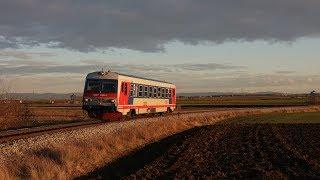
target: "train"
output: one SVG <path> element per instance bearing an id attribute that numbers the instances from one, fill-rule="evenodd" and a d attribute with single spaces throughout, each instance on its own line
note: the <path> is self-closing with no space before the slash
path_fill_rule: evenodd
<path id="1" fill-rule="evenodd" d="M 153 114 L 172 113 L 176 108 L 176 87 L 173 83 L 130 75 L 120 73 L 111 71 L 100 71 L 89 73 L 86 77 L 83 98 L 83 103 L 82 108 L 88 113 L 89 117 L 98 119 L 109 120 L 120 120 L 124 117 L 127 116 L 131 117 L 142 114 Z"/>

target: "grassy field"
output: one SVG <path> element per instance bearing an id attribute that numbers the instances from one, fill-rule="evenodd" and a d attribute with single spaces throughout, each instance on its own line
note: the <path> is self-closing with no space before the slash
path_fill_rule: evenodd
<path id="1" fill-rule="evenodd" d="M 81 121 L 85 121 L 89 119 L 85 112 L 83 112 L 81 108 L 69 107 L 60 108 L 58 107 L 53 108 L 41 107 L 31 107 L 19 104 L 2 104 L 0 107 L 0 131 L 3 130 L 14 129 L 19 128 L 39 126 L 45 125 L 60 124 L 76 122 Z"/>
<path id="2" fill-rule="evenodd" d="M 222 97 L 191 97 L 189 98 L 185 97 L 181 97 L 177 99 L 177 104 L 180 105 L 306 105 L 308 100 L 307 96 L 224 96 Z"/>
<path id="3" fill-rule="evenodd" d="M 246 96 L 228 96 L 206 97 L 177 97 L 177 105 L 304 105 L 308 103 L 309 97 L 306 95 L 290 95 L 286 96 L 282 95 L 250 95 Z M 81 107 L 81 100 L 78 100 L 75 104 L 71 104 L 66 100 L 55 100 L 53 105 L 49 100 L 37 100 L 33 101 L 26 101 L 25 103 L 35 107 L 48 106 L 76 106 Z M 320 99 L 318 96 L 318 102 Z"/>
<path id="4" fill-rule="evenodd" d="M 313 112 L 309 113 L 302 113 L 282 114 L 272 114 L 260 115 L 256 115 L 245 117 L 241 117 L 226 121 L 228 123 L 246 123 L 252 124 L 261 123 L 280 124 L 278 123 L 285 124 L 294 124 L 299 123 L 297 124 L 310 123 L 320 123 L 320 112 Z"/>

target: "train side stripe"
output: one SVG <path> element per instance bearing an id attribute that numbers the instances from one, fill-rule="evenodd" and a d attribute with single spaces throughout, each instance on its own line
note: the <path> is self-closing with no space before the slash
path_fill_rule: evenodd
<path id="1" fill-rule="evenodd" d="M 173 107 L 177 106 L 174 104 L 170 104 L 172 105 L 161 105 L 147 106 L 134 106 L 130 105 L 122 106 L 118 106 L 118 109 L 140 109 L 145 108 L 143 109 L 150 108 L 154 108 L 169 107 Z"/>

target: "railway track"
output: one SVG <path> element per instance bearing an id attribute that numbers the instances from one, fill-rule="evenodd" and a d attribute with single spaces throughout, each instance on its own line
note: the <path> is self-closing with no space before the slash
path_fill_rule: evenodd
<path id="1" fill-rule="evenodd" d="M 306 104 L 183 104 L 179 105 L 180 104 L 176 105 L 182 109 L 199 108 L 262 108 L 281 107 L 292 107 L 305 106 L 309 106 Z M 80 105 L 29 105 L 30 108 L 69 108 L 78 109 L 83 107 Z"/>
<path id="2" fill-rule="evenodd" d="M 91 120 L 80 122 L 53 125 L 36 127 L 24 128 L 12 130 L 2 131 L 0 131 L 0 143 L 3 143 L 12 141 L 26 138 L 40 135 L 44 134 L 53 133 L 64 131 L 68 131 L 76 129 L 102 125 L 109 123 L 120 123 L 126 121 L 133 121 L 138 119 L 154 117 L 159 116 L 173 116 L 192 113 L 203 113 L 207 112 L 224 111 L 232 109 L 231 108 L 224 108 L 207 109 L 203 110 L 188 110 L 186 109 L 173 112 L 174 113 L 159 115 L 139 115 L 135 117 L 131 118 L 126 118 L 126 116 L 123 120 L 119 121 L 107 121 L 95 120 Z M 239 108 L 232 108 L 238 110 L 245 109 L 247 108 L 242 108 L 238 107 Z M 264 107 L 259 107 L 259 109 L 263 108 Z M 284 107 L 288 107 L 286 106 L 281 106 Z"/>
<path id="3" fill-rule="evenodd" d="M 157 115 L 142 115 L 131 118 L 124 118 L 123 120 L 119 121 L 109 121 L 93 120 L 89 120 L 87 121 L 70 123 L 53 125 L 35 127 L 16 129 L 12 130 L 0 131 L 0 143 L 4 143 L 12 141 L 40 135 L 54 133 L 64 131 L 68 131 L 81 128 L 85 128 L 90 127 L 102 125 L 109 123 L 120 123 L 126 121 L 131 121 L 144 118 L 160 116 L 170 116 L 183 114 L 194 113 L 212 112 L 213 110 L 195 110 L 191 111 L 177 111 L 173 113 L 169 114 Z M 214 110 L 215 111 L 219 111 L 226 110 L 226 108 L 222 109 L 218 109 Z"/>
<path id="4" fill-rule="evenodd" d="M 96 121 L 89 121 L 84 122 L 70 123 L 65 124 L 61 124 L 45 126 L 34 127 L 17 129 L 13 130 L 9 130 L 0 132 L 0 143 L 3 143 L 20 139 L 22 139 L 39 135 L 58 132 L 65 130 L 73 130 L 73 129 L 89 127 L 101 124 L 103 124 L 106 122 Z"/>

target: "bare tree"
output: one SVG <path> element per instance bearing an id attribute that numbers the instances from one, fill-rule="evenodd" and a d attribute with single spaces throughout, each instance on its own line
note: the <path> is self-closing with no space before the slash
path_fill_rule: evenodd
<path id="1" fill-rule="evenodd" d="M 319 96 L 319 94 L 315 91 L 313 91 L 308 95 L 307 102 L 309 105 L 315 105 L 319 104 L 319 99 L 320 101 Z"/>
<path id="2" fill-rule="evenodd" d="M 8 79 L 4 77 L 0 77 L 0 99 L 3 100 L 7 100 L 12 99 L 11 92 L 12 94 L 12 88 L 11 83 Z"/>
<path id="3" fill-rule="evenodd" d="M 0 121 L 4 121 L 0 123 L 0 124 L 6 127 L 19 127 L 23 126 L 36 124 L 37 122 L 34 121 L 34 116 L 29 107 L 27 104 L 21 104 L 19 100 L 15 100 L 13 93 L 14 92 L 10 81 L 6 78 L 0 76 Z"/>

